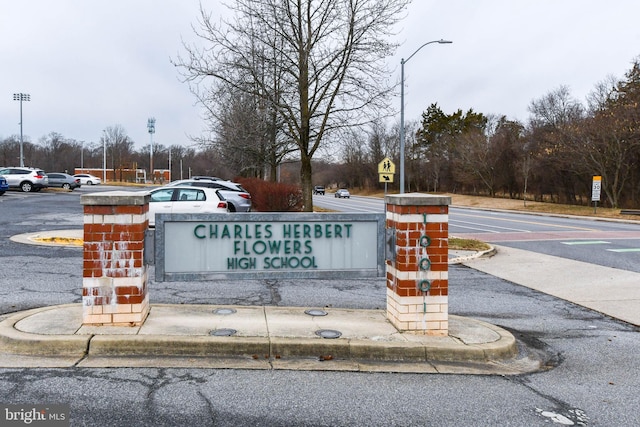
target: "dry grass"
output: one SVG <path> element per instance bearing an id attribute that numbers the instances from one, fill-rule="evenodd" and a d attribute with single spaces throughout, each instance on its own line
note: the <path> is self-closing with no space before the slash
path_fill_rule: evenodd
<path id="1" fill-rule="evenodd" d="M 621 219 L 640 220 L 637 215 L 624 215 L 620 214 L 620 209 L 607 208 L 598 206 L 595 211 L 593 206 L 585 206 L 567 205 L 552 203 L 529 201 L 524 202 L 522 199 L 511 199 L 507 198 L 463 195 L 446 193 L 441 194 L 452 198 L 452 206 L 470 207 L 477 208 L 510 210 L 524 212 L 528 212 L 558 214 Z M 384 197 L 384 193 L 380 192 L 370 193 L 365 194 L 363 193 L 354 193 L 375 197 Z"/>

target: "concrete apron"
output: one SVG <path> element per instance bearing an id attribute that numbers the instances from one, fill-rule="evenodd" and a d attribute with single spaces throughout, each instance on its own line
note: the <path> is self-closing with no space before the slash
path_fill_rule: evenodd
<path id="1" fill-rule="evenodd" d="M 82 304 L 68 304 L 19 312 L 0 322 L 0 367 L 170 367 L 314 370 L 514 375 L 539 370 L 545 363 L 534 355 L 521 352 L 512 333 L 488 323 L 458 316 L 450 316 L 449 337 L 439 337 L 401 333 L 386 320 L 384 310 L 322 309 L 327 315 L 309 315 L 301 307 L 182 305 L 154 304 L 142 326 L 82 326 Z M 230 331 L 235 331 L 231 336 L 215 336 Z M 323 338 L 325 330 L 329 332 L 330 338 Z"/>

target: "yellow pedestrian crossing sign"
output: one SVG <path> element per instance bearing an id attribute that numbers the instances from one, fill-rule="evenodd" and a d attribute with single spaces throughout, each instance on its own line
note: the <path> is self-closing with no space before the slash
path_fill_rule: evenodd
<path id="1" fill-rule="evenodd" d="M 391 174 L 391 175 L 395 174 L 395 164 L 387 157 L 386 156 L 378 165 L 378 170 L 379 174 Z"/>

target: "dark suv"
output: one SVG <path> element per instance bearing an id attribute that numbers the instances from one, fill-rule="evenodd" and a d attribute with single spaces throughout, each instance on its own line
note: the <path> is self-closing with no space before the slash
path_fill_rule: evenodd
<path id="1" fill-rule="evenodd" d="M 45 172 L 42 170 L 34 168 L 20 167 L 8 167 L 6 168 L 0 168 L 0 175 L 4 176 L 9 187 L 19 189 L 24 192 L 40 191 L 43 188 L 48 188 L 48 178 Z"/>
<path id="2" fill-rule="evenodd" d="M 325 193 L 325 187 L 323 186 L 315 186 L 313 190 L 313 194 L 316 195 L 324 195 Z"/>

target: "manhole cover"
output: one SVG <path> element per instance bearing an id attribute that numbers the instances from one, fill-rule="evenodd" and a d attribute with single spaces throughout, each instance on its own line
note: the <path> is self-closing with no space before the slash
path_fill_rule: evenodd
<path id="1" fill-rule="evenodd" d="M 322 338 L 331 339 L 339 338 L 342 334 L 340 331 L 334 330 L 319 330 L 315 332 L 316 335 L 322 337 Z"/>
<path id="2" fill-rule="evenodd" d="M 237 333 L 237 330 L 233 329 L 221 328 L 223 329 L 218 329 L 210 331 L 210 335 L 213 336 L 231 336 Z"/>
<path id="3" fill-rule="evenodd" d="M 328 313 L 326 311 L 318 309 L 308 309 L 310 310 L 305 310 L 305 314 L 312 316 L 326 316 Z"/>
<path id="4" fill-rule="evenodd" d="M 228 315 L 233 314 L 237 312 L 235 309 L 231 308 L 218 308 L 214 310 L 213 309 L 213 314 L 224 315 Z"/>

